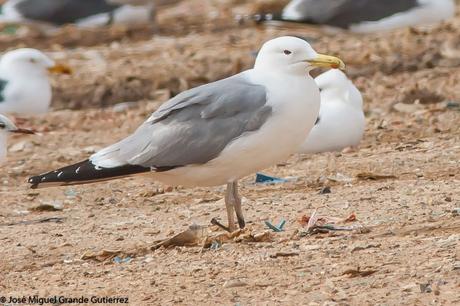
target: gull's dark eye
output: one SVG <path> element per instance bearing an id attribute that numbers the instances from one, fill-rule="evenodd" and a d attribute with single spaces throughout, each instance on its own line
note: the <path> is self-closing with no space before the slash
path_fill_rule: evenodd
<path id="1" fill-rule="evenodd" d="M 29 61 L 32 63 L 36 63 L 36 60 L 34 58 L 30 58 Z"/>
<path id="2" fill-rule="evenodd" d="M 6 126 L 6 124 L 2 122 L 0 122 L 0 129 L 4 129 Z"/>
<path id="3" fill-rule="evenodd" d="M 289 50 L 285 50 L 282 52 L 286 55 L 290 55 L 292 52 Z"/>

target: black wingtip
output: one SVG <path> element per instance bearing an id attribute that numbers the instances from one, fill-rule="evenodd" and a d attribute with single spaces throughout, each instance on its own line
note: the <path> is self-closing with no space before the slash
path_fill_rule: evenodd
<path id="1" fill-rule="evenodd" d="M 46 187 L 50 187 L 50 185 L 55 186 L 63 185 L 65 183 L 53 182 L 47 182 L 47 177 L 49 174 L 45 175 L 39 175 L 31 177 L 28 179 L 28 183 L 30 184 L 29 188 L 34 189 L 36 189 Z"/>
<path id="2" fill-rule="evenodd" d="M 41 175 L 33 176 L 28 179 L 29 187 L 32 189 L 55 186 L 63 186 L 70 185 L 85 184 L 119 178 L 150 171 L 150 168 L 134 165 L 127 165 L 111 168 L 103 168 L 95 166 L 90 160 L 84 160 L 84 161 L 58 169 Z"/>
<path id="3" fill-rule="evenodd" d="M 32 189 L 37 189 L 39 184 L 41 180 L 41 176 L 33 176 L 28 179 L 28 183 L 31 185 L 29 187 Z"/>

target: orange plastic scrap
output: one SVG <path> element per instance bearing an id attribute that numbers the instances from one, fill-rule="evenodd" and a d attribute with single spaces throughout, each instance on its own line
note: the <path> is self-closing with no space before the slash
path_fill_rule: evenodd
<path id="1" fill-rule="evenodd" d="M 339 223 L 355 222 L 357 219 L 355 212 L 354 212 L 344 219 L 337 218 L 333 217 L 322 216 L 320 215 L 312 214 L 312 216 L 306 215 L 301 216 L 298 220 L 297 220 L 302 227 L 306 227 L 311 222 L 310 220 L 313 215 L 316 220 L 311 220 L 315 222 L 314 226 L 315 225 L 334 224 Z"/>
<path id="2" fill-rule="evenodd" d="M 310 217 L 311 216 L 304 215 L 302 216 L 297 220 L 302 227 L 304 227 L 308 224 Z"/>
<path id="3" fill-rule="evenodd" d="M 355 212 L 351 213 L 345 220 L 344 218 L 344 222 L 352 222 L 357 221 L 357 218 Z"/>

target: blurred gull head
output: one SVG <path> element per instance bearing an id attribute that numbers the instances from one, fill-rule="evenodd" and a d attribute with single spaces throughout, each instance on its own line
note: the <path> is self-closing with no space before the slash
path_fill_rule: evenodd
<path id="1" fill-rule="evenodd" d="M 5 53 L 0 60 L 0 70 L 3 75 L 8 74 L 15 75 L 19 74 L 28 75 L 47 75 L 48 72 L 61 73 L 70 73 L 70 68 L 62 64 L 57 64 L 51 59 L 39 50 L 28 48 L 21 48 Z"/>

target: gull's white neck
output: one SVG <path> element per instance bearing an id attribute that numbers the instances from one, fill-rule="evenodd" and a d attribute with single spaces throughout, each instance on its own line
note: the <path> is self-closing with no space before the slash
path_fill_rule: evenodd
<path id="1" fill-rule="evenodd" d="M 266 103 L 272 107 L 272 114 L 271 121 L 276 127 L 273 132 L 280 134 L 279 145 L 283 145 L 287 147 L 298 146 L 302 143 L 308 133 L 313 126 L 319 113 L 320 103 L 320 96 L 318 87 L 312 77 L 306 71 L 302 74 L 288 73 L 282 71 L 268 72 L 258 69 L 253 69 L 251 73 L 247 73 L 251 82 L 265 86 L 269 98 Z"/>
<path id="2" fill-rule="evenodd" d="M 333 89 L 329 89 L 325 90 L 322 90 L 320 94 L 321 98 L 321 102 L 322 104 L 329 103 L 337 103 L 335 102 L 347 103 L 348 101 L 348 92 L 345 90 Z"/>
<path id="3" fill-rule="evenodd" d="M 281 68 L 276 64 L 269 61 L 264 61 L 256 59 L 254 67 L 252 70 L 258 73 L 267 74 L 265 75 L 270 75 L 275 78 L 289 79 L 290 78 L 304 78 L 306 77 L 311 78 L 310 73 L 309 75 L 310 70 L 303 66 L 297 66 L 293 65 L 286 67 Z"/>
<path id="4" fill-rule="evenodd" d="M 270 71 L 263 68 L 255 67 L 254 69 L 248 70 L 246 75 L 250 80 L 251 82 L 262 85 L 268 90 L 270 94 L 279 95 L 279 99 L 272 99 L 279 102 L 277 103 L 287 104 L 303 103 L 301 101 L 307 101 L 306 104 L 313 103 L 319 99 L 319 90 L 314 80 L 306 71 L 301 74 L 293 73 L 289 71 L 281 70 Z M 304 95 L 295 100 L 289 99 L 287 97 L 294 94 L 291 90 L 297 90 Z M 269 99 L 268 101 L 269 105 L 271 102 Z M 282 99 L 284 95 L 286 98 Z M 318 99 L 315 99 L 317 95 Z"/>

